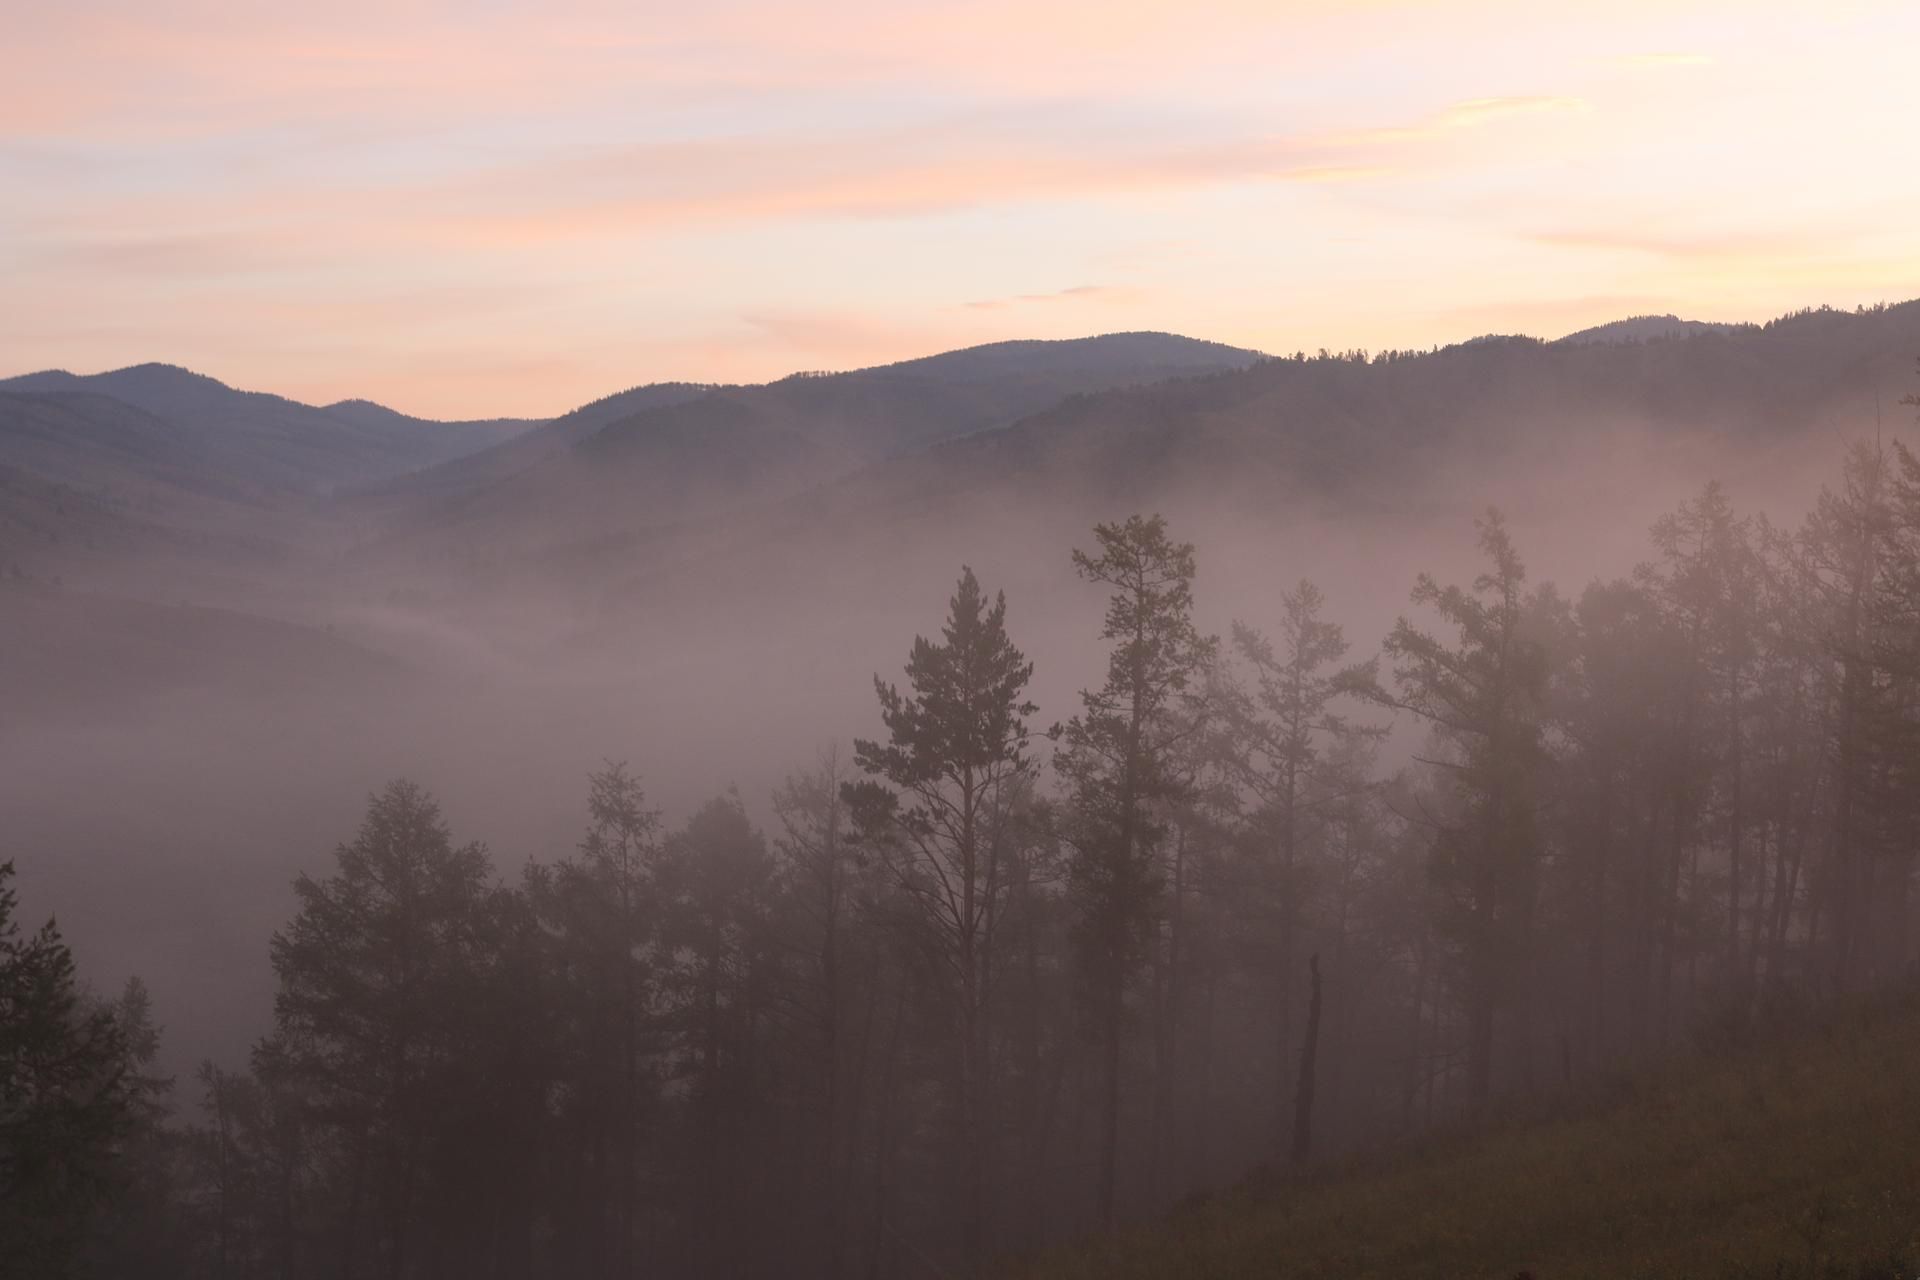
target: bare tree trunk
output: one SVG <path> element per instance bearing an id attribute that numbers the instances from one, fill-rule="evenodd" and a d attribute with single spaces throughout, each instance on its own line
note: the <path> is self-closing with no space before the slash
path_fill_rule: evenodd
<path id="1" fill-rule="evenodd" d="M 1426 1024 L 1427 1020 L 1428 966 L 1429 943 L 1427 931 L 1422 928 L 1415 952 L 1415 968 L 1412 1007 L 1413 1015 L 1409 1043 L 1407 1076 L 1403 1104 L 1402 1126 L 1409 1131 L 1415 1129 L 1415 1104 L 1421 1093 L 1427 1052 Z"/>
<path id="2" fill-rule="evenodd" d="M 367 1159 L 365 1136 L 363 1132 L 354 1139 L 354 1151 L 345 1229 L 342 1235 L 342 1248 L 340 1274 L 343 1280 L 351 1280 L 357 1273 L 357 1252 L 364 1199 L 365 1174 Z"/>
<path id="3" fill-rule="evenodd" d="M 1309 1008 L 1302 1046 L 1299 1076 L 1294 1102 L 1294 1120 L 1290 1159 L 1296 1164 L 1304 1163 L 1311 1155 L 1311 1126 L 1315 1086 L 1315 1072 L 1321 1016 L 1322 990 L 1319 956 L 1315 954 L 1309 960 Z"/>
<path id="4" fill-rule="evenodd" d="M 1201 1179 L 1210 1182 L 1212 1178 L 1212 1136 L 1213 1102 L 1215 1094 L 1215 1038 L 1218 977 L 1215 966 L 1209 965 L 1207 969 L 1200 1055 L 1198 1074 L 1202 1091 L 1191 1128 L 1192 1149 L 1189 1170 L 1197 1169 Z"/>
<path id="5" fill-rule="evenodd" d="M 1476 918 L 1468 944 L 1467 1043 L 1467 1082 L 1469 1106 L 1476 1111 L 1484 1107 L 1491 1095 L 1495 1012 L 1500 969 L 1495 950 L 1499 925 L 1495 873 L 1490 865 L 1491 853 L 1481 852 L 1481 864 L 1474 873 L 1473 901 Z"/>
<path id="6" fill-rule="evenodd" d="M 1103 1024 L 1102 1130 L 1097 1188 L 1097 1212 L 1102 1229 L 1110 1231 L 1115 1223 L 1120 1112 L 1120 1083 L 1127 957 L 1124 914 L 1132 904 L 1115 904 L 1115 926 L 1122 934 L 1111 939 Z M 1119 801 L 1121 821 L 1117 853 L 1124 871 L 1136 855 L 1145 720 L 1142 681 L 1136 672 Z M 1144 641 L 1136 633 L 1136 646 Z"/>
<path id="7" fill-rule="evenodd" d="M 1609 791 L 1603 795 L 1595 823 L 1597 833 L 1592 866 L 1591 909 L 1587 985 L 1589 1021 L 1588 1031 L 1591 1061 L 1596 1064 L 1605 1060 L 1608 1034 L 1606 1018 L 1609 911 L 1609 872 L 1613 834 L 1611 795 Z"/>
<path id="8" fill-rule="evenodd" d="M 1746 823 L 1743 807 L 1743 736 L 1740 723 L 1740 687 L 1739 670 L 1736 665 L 1730 678 L 1729 699 L 1730 703 L 1729 818 L 1728 955 L 1728 969 L 1737 981 L 1741 971 L 1741 902 L 1743 882 L 1743 843 Z"/>
<path id="9" fill-rule="evenodd" d="M 1096 1207 L 1100 1226 L 1111 1231 L 1115 1221 L 1120 1096 L 1121 1040 L 1124 994 L 1117 968 L 1111 976 L 1104 996 L 1101 1078 L 1101 1129 Z"/>
<path id="10" fill-rule="evenodd" d="M 1278 1042 L 1276 1049 L 1274 1091 L 1274 1149 L 1277 1154 L 1288 1143 L 1289 1100 L 1292 1095 L 1292 1011 L 1291 1002 L 1295 915 L 1295 871 L 1298 829 L 1298 780 L 1296 767 L 1290 762 L 1284 771 L 1281 797 L 1282 821 L 1280 857 L 1278 960 L 1276 968 L 1279 978 L 1276 1015 Z"/>
<path id="11" fill-rule="evenodd" d="M 1176 835 L 1167 937 L 1162 962 L 1156 966 L 1154 1050 L 1155 1072 L 1148 1167 L 1148 1201 L 1156 1210 L 1162 1206 L 1169 1185 L 1178 1184 L 1171 1166 L 1176 1162 L 1170 1150 L 1178 1085 L 1178 1029 L 1181 980 L 1186 831 L 1183 826 Z"/>
<path id="12" fill-rule="evenodd" d="M 907 1007 L 907 987 L 903 984 L 896 1000 L 883 1063 L 876 1131 L 871 1197 L 872 1212 L 869 1240 L 868 1271 L 869 1280 L 877 1280 L 884 1272 L 889 1183 L 894 1143 L 894 1109 L 896 1101 L 898 1052 L 902 1025 Z"/>
<path id="13" fill-rule="evenodd" d="M 1680 907 L 1680 891 L 1682 870 L 1685 859 L 1686 808 L 1683 796 L 1677 783 L 1671 798 L 1671 820 L 1662 894 L 1660 948 L 1661 956 L 1655 1018 L 1656 1041 L 1662 1048 L 1667 1044 L 1671 1030 L 1674 979 L 1678 950 L 1677 924 Z"/>

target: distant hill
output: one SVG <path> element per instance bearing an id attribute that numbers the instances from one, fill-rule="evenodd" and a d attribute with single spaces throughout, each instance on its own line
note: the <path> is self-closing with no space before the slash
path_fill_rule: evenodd
<path id="1" fill-rule="evenodd" d="M 494 449 L 382 486 L 382 499 L 426 499 L 407 514 L 406 537 L 417 544 L 449 540 L 522 550 L 655 528 L 797 493 L 876 461 L 908 454 L 945 440 L 1000 428 L 1075 395 L 1246 368 L 1263 358 L 1258 353 L 1167 334 L 1133 333 L 1074 340 L 1003 342 L 875 368 L 832 374 L 797 374 L 766 385 L 705 388 L 675 383 L 644 387 L 592 404 Z"/>
<path id="2" fill-rule="evenodd" d="M 1264 353 L 1162 332 L 1136 330 L 1083 339 L 1002 341 L 904 361 L 859 372 L 868 374 L 895 373 L 919 374 L 950 381 L 978 381 L 1030 377 L 1067 376 L 1104 381 L 1120 378 L 1142 383 L 1190 374 L 1199 369 L 1243 368 L 1265 358 Z"/>
<path id="3" fill-rule="evenodd" d="M 18 543 L 79 510 L 88 528 L 137 544 L 145 527 L 237 537 L 232 511 L 300 495 L 356 578 L 392 570 L 408 583 L 481 585 L 500 576 L 634 599 L 665 546 L 683 573 L 726 575 L 716 556 L 799 575 L 829 556 L 871 556 L 899 544 L 903 525 L 956 543 L 1013 528 L 1041 518 L 1070 522 L 1187 499 L 1203 512 L 1411 521 L 1492 501 L 1528 502 L 1537 479 L 1573 457 L 1609 459 L 1612 441 L 1698 442 L 1692 457 L 1735 461 L 1787 446 L 1829 457 L 1835 438 L 1871 428 L 1873 411 L 1911 392 L 1920 338 L 1920 302 L 1860 311 L 1809 310 L 1760 325 L 1715 325 L 1639 316 L 1564 339 L 1490 338 L 1426 353 L 1286 359 L 1157 332 L 999 343 L 837 374 L 798 374 L 759 386 L 648 383 L 584 405 L 548 423 L 429 424 L 363 401 L 320 408 L 243 392 L 177 369 L 149 365 L 90 378 L 45 373 L 0 383 L 0 467 L 8 467 Z M 1662 480 L 1709 465 L 1670 452 L 1643 460 Z M 194 500 L 227 504 L 217 521 L 178 517 Z M 462 449 L 489 433 L 510 437 L 425 466 L 414 461 Z M 320 545 L 282 531 L 282 546 Z"/>
<path id="4" fill-rule="evenodd" d="M 599 593 L 631 616 L 683 594 L 716 611 L 735 598 L 772 609 L 780 591 L 815 589 L 830 574 L 842 609 L 868 599 L 869 583 L 907 579 L 947 560 L 985 562 L 985 549 L 1073 545 L 1092 521 L 1159 509 L 1204 545 L 1241 544 L 1291 529 L 1283 551 L 1297 564 L 1346 565 L 1370 537 L 1406 550 L 1437 528 L 1458 528 L 1495 502 L 1564 552 L 1562 573 L 1595 567 L 1594 527 L 1638 535 L 1653 518 L 1710 478 L 1727 482 L 1747 505 L 1803 501 L 1838 463 L 1842 441 L 1873 432 L 1876 410 L 1915 390 L 1914 359 L 1920 352 L 1920 302 L 1862 312 L 1815 311 L 1756 326 L 1647 343 L 1566 344 L 1519 340 L 1465 344 L 1427 353 L 1364 358 L 1275 359 L 1200 376 L 1068 396 L 1007 426 L 957 434 L 708 520 L 690 519 L 670 531 L 638 521 L 537 545 L 489 534 L 512 526 L 478 521 L 467 531 L 491 575 L 516 576 L 519 584 Z"/>
<path id="5" fill-rule="evenodd" d="M 1618 1280 L 1623 1277 L 1726 1277 L 1730 1280 L 1892 1280 L 1920 1273 L 1920 1187 L 1915 1184 L 1910 1135 L 1920 1128 L 1920 1093 L 1912 1089 L 1910 1065 L 1920 1053 L 1920 1016 L 1911 1007 L 1889 1015 L 1830 1015 L 1820 1026 L 1641 1078 L 1583 1114 L 1433 1141 L 1425 1147 L 1319 1170 L 1304 1178 L 1268 1177 L 1177 1210 L 1165 1221 L 1006 1267 L 1006 1280 L 1154 1280 L 1176 1276 L 1229 1280 L 1292 1276 L 1329 1280 L 1508 1280 Z"/>
<path id="6" fill-rule="evenodd" d="M 23 392 L 0 389 L 0 458 L 47 481 L 83 488 L 144 481 L 202 494 L 243 499 L 262 496 L 268 489 L 238 473 L 256 469 L 250 465 L 240 466 L 202 432 L 186 430 L 128 402 L 89 390 Z"/>
<path id="7" fill-rule="evenodd" d="M 1404 509 L 1432 492 L 1437 477 L 1515 449 L 1550 450 L 1556 437 L 1571 444 L 1583 434 L 1624 427 L 1670 436 L 1716 435 L 1757 445 L 1830 425 L 1837 413 L 1871 412 L 1877 395 L 1911 390 L 1913 359 L 1920 351 L 1920 301 L 1862 313 L 1814 311 L 1760 326 L 1703 329 L 1667 343 L 1548 343 L 1519 339 L 1467 343 L 1429 353 L 1371 359 L 1280 359 L 1213 376 L 1075 396 L 999 431 L 969 436 L 884 462 L 836 487 L 832 502 L 850 507 L 923 504 L 964 494 L 1061 501 L 1072 495 L 1146 503 L 1180 486 L 1337 506 L 1385 500 Z"/>
<path id="8" fill-rule="evenodd" d="M 290 494 L 317 495 L 395 475 L 485 447 L 517 432 L 519 423 L 440 423 L 414 419 L 362 402 L 339 414 L 272 394 L 236 390 L 215 379 L 170 365 L 146 364 L 89 376 L 51 370 L 0 380 L 0 392 L 102 396 L 133 407 L 166 425 L 170 445 L 190 450 L 222 481 Z M 11 435 L 0 429 L 0 462 L 10 462 Z"/>
<path id="9" fill-rule="evenodd" d="M 1688 320 L 1670 314 L 1635 316 L 1584 329 L 1562 337 L 1559 342 L 1569 344 L 1596 343 L 1641 342 L 1711 333 L 1724 333 L 1748 326 Z"/>
<path id="10" fill-rule="evenodd" d="M 273 509 L 285 498 L 251 452 L 233 450 L 115 398 L 87 391 L 20 393 L 0 391 L 0 573 L 28 570 L 57 575 L 106 558 L 170 556 L 219 560 L 256 556 L 290 532 Z"/>
<path id="11" fill-rule="evenodd" d="M 472 439 L 479 447 L 513 438 L 533 427 L 543 424 L 546 419 L 502 418 L 471 420 L 443 420 L 425 419 L 406 414 L 370 400 L 356 398 L 338 401 L 323 407 L 324 411 L 336 417 L 368 427 L 390 430 L 410 429 L 436 433 L 457 432 Z"/>
<path id="12" fill-rule="evenodd" d="M 690 383 L 657 383 L 631 388 L 585 404 L 555 419 L 536 425 L 492 446 L 364 489 L 365 496 L 406 500 L 452 496 L 472 492 L 507 479 L 561 454 L 616 420 L 650 409 L 679 404 L 708 394 L 714 387 Z"/>
<path id="13" fill-rule="evenodd" d="M 224 561 L 282 557 L 314 528 L 293 512 L 328 494 L 405 472 L 519 436 L 529 424 L 513 420 L 444 423 L 417 419 L 364 400 L 318 408 L 274 395 L 238 391 L 212 378 L 169 365 L 149 364 L 88 376 L 53 370 L 0 380 L 0 572 L 33 566 L 35 572 L 58 575 L 117 557 L 180 556 Z"/>

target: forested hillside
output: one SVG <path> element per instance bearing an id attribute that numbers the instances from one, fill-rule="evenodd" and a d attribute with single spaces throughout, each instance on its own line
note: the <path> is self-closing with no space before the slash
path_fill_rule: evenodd
<path id="1" fill-rule="evenodd" d="M 1920 1280 L 1920 220 L 1918 4 L 1364 4 L 1341 0 L 721 0 L 717 3 L 106 0 L 4 6 L 0 91 L 0 1280 L 1305 1280 Z"/>
<path id="2" fill-rule="evenodd" d="M 697 388 L 675 383 L 637 388 L 579 408 L 537 432 L 391 485 L 379 507 L 391 521 L 362 553 L 376 565 L 396 558 L 409 565 L 425 560 L 443 575 L 482 565 L 539 563 L 552 549 L 624 539 L 624 548 L 648 533 L 688 522 L 708 522 L 799 494 L 883 460 L 917 454 L 936 444 L 1009 426 L 1070 396 L 1247 368 L 1260 354 L 1168 334 L 1138 333 L 1056 342 L 1006 342 L 846 373 L 799 373 L 764 385 Z"/>
<path id="3" fill-rule="evenodd" d="M 151 1080 L 160 1035 L 143 990 L 93 1006 L 10 950 L 7 999 L 49 1009 L 46 1035 L 90 1037 L 104 1063 L 63 1078 L 37 1048 L 8 1069 L 29 1083 L 6 1122 L 29 1134 L 87 1097 L 85 1191 L 51 1196 L 31 1163 L 5 1175 L 52 1210 L 10 1228 L 105 1275 L 140 1257 L 144 1275 L 975 1275 L 1020 1254 L 1161 1215 L 1262 1165 L 1309 1179 L 1177 1216 L 1166 1232 L 1035 1265 L 1039 1274 L 1213 1274 L 1266 1266 L 1281 1234 L 1311 1275 L 1452 1264 L 1589 1275 L 1615 1257 L 1631 1267 L 1797 1264 L 1776 1214 L 1803 1215 L 1806 1265 L 1910 1246 L 1915 1223 L 1890 1150 L 1905 1024 L 1645 1092 L 1620 1116 L 1515 1133 L 1323 1186 L 1319 1169 L 1604 1094 L 1611 1081 L 1757 1029 L 1819 1024 L 1833 1005 L 1909 989 L 1920 715 L 1920 461 L 1897 439 L 1844 448 L 1804 519 L 1776 524 L 1709 483 L 1650 528 L 1638 562 L 1572 592 L 1553 587 L 1497 510 L 1451 531 L 1478 549 L 1475 571 L 1404 582 L 1406 614 L 1381 636 L 1353 634 L 1310 580 L 1280 588 L 1278 626 L 1203 626 L 1196 601 L 1210 552 L 1149 512 L 1098 525 L 1056 555 L 1090 591 L 1076 699 L 1040 715 L 1022 635 L 1035 606 L 962 567 L 945 613 L 896 638 L 897 663 L 833 696 L 866 709 L 855 741 L 800 759 L 770 798 L 711 782 L 710 800 L 667 816 L 637 769 L 611 761 L 581 780 L 577 825 L 550 857 L 490 846 L 416 782 L 385 784 L 329 858 L 305 841 L 301 874 L 256 962 L 273 976 L 273 1021 L 250 1055 Z M 1715 1230 L 1687 1234 L 1668 1211 L 1716 1215 Z M 1645 1230 L 1620 1254 L 1615 1209 Z M 1806 1097 L 1831 1072 L 1846 1101 Z"/>
<path id="4" fill-rule="evenodd" d="M 95 375 L 50 371 L 0 379 L 0 394 L 55 398 L 81 407 L 104 400 L 131 406 L 166 424 L 169 441 L 197 451 L 216 477 L 262 488 L 302 494 L 323 494 L 345 486 L 373 481 L 492 445 L 531 425 L 523 421 L 437 422 L 411 418 L 361 401 L 321 409 L 271 394 L 236 390 L 213 378 L 170 365 L 147 364 Z M 0 448 L 10 447 L 9 431 L 0 430 Z"/>

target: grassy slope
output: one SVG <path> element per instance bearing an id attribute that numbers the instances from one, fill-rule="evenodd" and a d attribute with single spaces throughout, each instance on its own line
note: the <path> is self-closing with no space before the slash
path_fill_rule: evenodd
<path id="1" fill-rule="evenodd" d="M 1525 1271 L 1542 1280 L 1696 1277 L 1920 1277 L 1920 1008 L 1834 1017 L 1813 1032 L 1674 1068 L 1625 1088 L 1613 1103 L 1577 1115 L 1442 1143 L 1298 1182 L 1256 1184 L 1183 1210 L 1159 1225 L 1028 1262 L 1011 1273 L 1026 1280 L 1326 1277 L 1481 1277 L 1503 1280 Z"/>

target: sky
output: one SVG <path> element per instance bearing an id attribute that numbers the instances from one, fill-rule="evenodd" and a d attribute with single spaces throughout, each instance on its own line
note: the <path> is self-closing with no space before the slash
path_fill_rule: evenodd
<path id="1" fill-rule="evenodd" d="M 1265 350 L 1424 348 L 1493 331 L 1557 335 L 1632 313 L 1732 320 L 1920 297 L 1918 4 L 1822 3 L 1298 3 L 1286 0 L 849 0 L 838 3 L 446 0 L 0 0 L 0 374 L 57 366 L 84 373 L 156 359 L 316 403 L 362 395 L 423 416 L 547 416 L 620 388 L 656 380 L 759 381 L 797 370 L 859 367 L 991 340 L 1159 328 Z"/>

